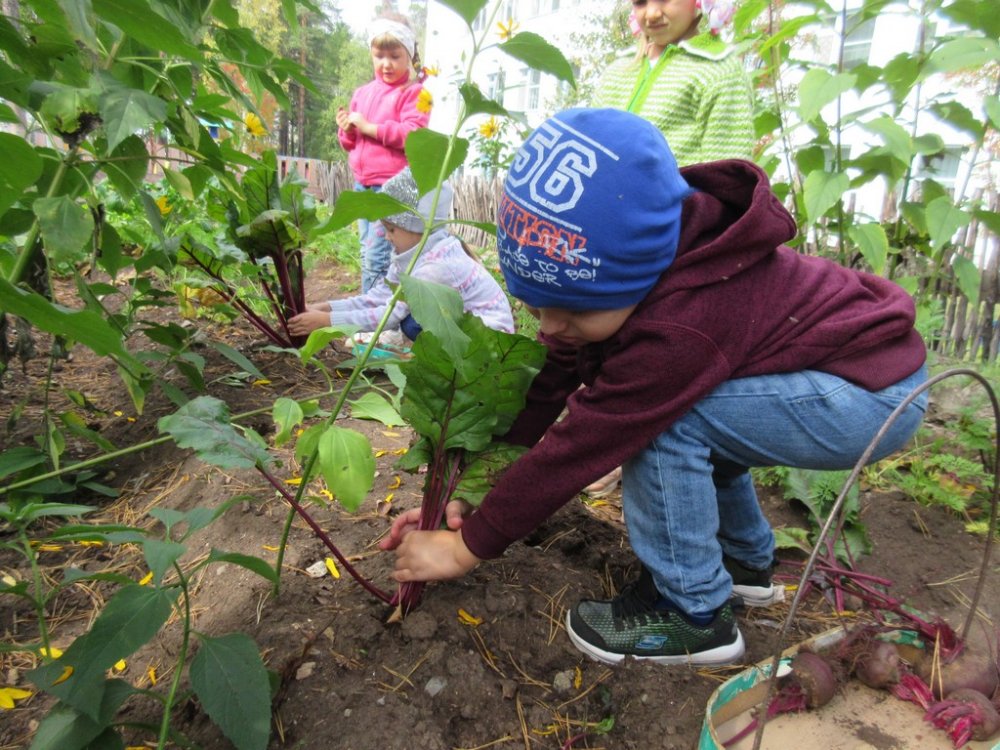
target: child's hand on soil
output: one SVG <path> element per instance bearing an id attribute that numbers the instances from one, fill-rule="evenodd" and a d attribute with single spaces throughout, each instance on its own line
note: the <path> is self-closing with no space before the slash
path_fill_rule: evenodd
<path id="1" fill-rule="evenodd" d="M 406 532 L 401 540 L 395 548 L 396 555 L 395 570 L 391 577 L 398 582 L 444 580 L 461 577 L 475 566 L 480 560 L 466 546 L 460 532 L 448 530 L 432 531 L 411 531 Z"/>
<path id="2" fill-rule="evenodd" d="M 329 313 L 320 311 L 307 311 L 293 317 L 288 320 L 288 329 L 290 334 L 294 336 L 304 336 L 320 328 L 330 326 L 330 318 Z"/>

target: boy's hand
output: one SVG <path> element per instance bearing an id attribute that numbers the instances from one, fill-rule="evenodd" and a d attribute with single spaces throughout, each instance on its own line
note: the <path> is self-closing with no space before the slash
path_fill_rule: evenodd
<path id="1" fill-rule="evenodd" d="M 481 561 L 466 546 L 460 532 L 445 530 L 438 531 L 407 531 L 395 549 L 396 553 L 395 569 L 392 578 L 398 582 L 444 580 L 461 577 Z"/>
<path id="2" fill-rule="evenodd" d="M 397 548 L 405 535 L 412 531 L 417 531 L 419 528 L 420 508 L 412 508 L 398 515 L 394 520 L 387 537 L 380 541 L 378 546 L 382 549 L 388 551 Z M 472 509 L 468 503 L 460 500 L 452 500 L 447 503 L 445 513 L 445 521 L 448 529 L 455 531 L 461 528 L 464 518 Z"/>
<path id="3" fill-rule="evenodd" d="M 288 329 L 290 334 L 294 336 L 304 336 L 320 328 L 330 326 L 330 316 L 328 312 L 312 311 L 307 311 L 293 317 L 288 320 Z"/>

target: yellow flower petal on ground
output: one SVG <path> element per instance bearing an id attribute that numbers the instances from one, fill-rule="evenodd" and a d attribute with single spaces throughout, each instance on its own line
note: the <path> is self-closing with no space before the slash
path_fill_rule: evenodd
<path id="1" fill-rule="evenodd" d="M 338 579 L 340 578 L 340 573 L 333 558 L 327 557 L 325 560 L 325 564 L 327 569 L 330 573 L 333 578 Z"/>
<path id="2" fill-rule="evenodd" d="M 278 546 L 266 545 L 262 545 L 265 550 L 272 551 L 277 551 L 281 548 Z"/>
<path id="3" fill-rule="evenodd" d="M 479 625 L 483 622 L 482 618 L 475 617 L 463 609 L 458 609 L 458 617 L 459 621 L 468 626 L 475 627 Z"/>
<path id="4" fill-rule="evenodd" d="M 120 417 L 124 416 L 124 412 L 120 410 L 114 410 L 113 412 L 114 416 L 116 416 Z"/>
<path id="5" fill-rule="evenodd" d="M 582 671 L 579 666 L 575 667 L 574 679 L 573 684 L 575 689 L 579 690 L 582 684 L 583 677 L 582 676 Z"/>
<path id="6" fill-rule="evenodd" d="M 252 382 L 252 387 L 262 387 L 270 385 L 271 381 L 267 379 L 257 379 Z"/>
<path id="7" fill-rule="evenodd" d="M 382 434 L 387 437 L 393 437 L 393 438 L 402 436 L 398 433 L 389 431 L 383 431 Z"/>
<path id="8" fill-rule="evenodd" d="M 32 691 L 11 687 L 0 688 L 0 709 L 9 710 L 15 708 L 15 701 L 23 700 L 33 695 Z"/>
<path id="9" fill-rule="evenodd" d="M 157 677 L 156 670 L 154 666 L 149 666 L 146 673 L 151 685 L 155 686 L 157 683 Z"/>
<path id="10" fill-rule="evenodd" d="M 53 684 L 59 684 L 67 680 L 74 672 L 74 668 L 70 666 L 66 666 L 63 671 L 59 678 L 54 681 Z"/>
<path id="11" fill-rule="evenodd" d="M 147 585 L 153 580 L 153 574 L 151 570 L 139 581 L 139 585 Z"/>
<path id="12" fill-rule="evenodd" d="M 39 649 L 39 654 L 44 657 L 54 660 L 60 658 L 63 654 L 62 650 L 53 646 L 48 648 L 43 647 Z"/>
<path id="13" fill-rule="evenodd" d="M 0 575 L 0 580 L 6 585 L 12 587 L 17 585 L 18 581 L 10 574 L 5 572 L 1 577 Z"/>
<path id="14" fill-rule="evenodd" d="M 327 498 L 330 502 L 334 501 L 335 497 L 332 492 L 326 489 L 320 490 L 320 494 Z"/>
<path id="15" fill-rule="evenodd" d="M 426 89 L 422 89 L 419 94 L 415 105 L 418 111 L 425 114 L 431 111 L 433 104 L 433 96 L 430 91 Z"/>
<path id="16" fill-rule="evenodd" d="M 386 496 L 383 501 L 384 503 L 388 504 L 392 502 L 394 498 L 394 493 L 390 492 Z"/>
<path id="17" fill-rule="evenodd" d="M 103 547 L 104 543 L 101 541 L 89 541 L 85 540 L 77 543 L 79 546 L 86 547 Z"/>
<path id="18" fill-rule="evenodd" d="M 267 131 L 260 118 L 255 114 L 251 112 L 246 114 L 244 118 L 244 123 L 248 131 L 255 137 L 262 137 L 267 135 Z"/>
<path id="19" fill-rule="evenodd" d="M 39 551 L 43 551 L 47 552 L 52 551 L 59 551 L 63 548 L 61 545 L 49 543 L 38 544 L 37 548 Z"/>
<path id="20" fill-rule="evenodd" d="M 384 456 L 389 451 L 383 450 L 377 450 L 374 455 L 377 458 Z"/>
<path id="21" fill-rule="evenodd" d="M 393 451 L 392 452 L 393 455 L 403 455 L 407 453 L 408 452 L 408 448 L 401 448 Z"/>
<path id="22" fill-rule="evenodd" d="M 285 484 L 293 486 L 299 486 L 302 481 L 302 477 L 295 477 L 284 480 Z"/>
<path id="23" fill-rule="evenodd" d="M 123 659 L 116 662 L 113 666 L 113 670 L 117 672 L 122 672 L 126 670 L 127 666 L 127 662 Z"/>
<path id="24" fill-rule="evenodd" d="M 401 478 L 399 475 L 395 475 L 393 481 L 389 486 L 388 489 L 393 490 L 398 489 L 401 485 Z"/>

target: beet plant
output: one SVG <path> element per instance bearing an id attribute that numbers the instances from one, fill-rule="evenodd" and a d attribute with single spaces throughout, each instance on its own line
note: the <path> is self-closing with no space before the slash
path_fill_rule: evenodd
<path id="1" fill-rule="evenodd" d="M 280 179 L 276 154 L 269 150 L 263 154 L 259 163 L 246 171 L 235 190 L 217 192 L 217 197 L 225 206 L 226 241 L 213 245 L 202 242 L 190 235 L 183 238 L 178 253 L 178 261 L 197 268 L 211 279 L 211 287 L 274 345 L 296 349 L 304 343 L 305 338 L 291 336 L 287 329 L 287 320 L 305 310 L 304 273 L 304 253 L 309 242 L 328 230 L 318 217 L 315 201 L 305 190 L 307 183 L 293 171 Z M 258 289 L 260 300 L 248 299 L 242 289 L 246 280 L 252 281 Z M 270 316 L 262 315 L 260 302 L 269 310 Z"/>

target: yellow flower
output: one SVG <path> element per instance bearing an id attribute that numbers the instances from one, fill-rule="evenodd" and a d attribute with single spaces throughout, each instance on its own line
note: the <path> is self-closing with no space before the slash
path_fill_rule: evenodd
<path id="1" fill-rule="evenodd" d="M 33 695 L 32 691 L 11 687 L 4 687 L 0 689 L 0 709 L 9 710 L 15 708 L 15 701 L 25 700 Z"/>
<path id="2" fill-rule="evenodd" d="M 257 137 L 263 137 L 267 135 L 267 131 L 259 117 L 255 114 L 251 112 L 244 117 L 244 124 L 252 136 Z"/>
<path id="3" fill-rule="evenodd" d="M 430 113 L 433 103 L 433 95 L 426 89 L 422 89 L 418 95 L 416 106 L 417 110 L 422 113 Z"/>
<path id="4" fill-rule="evenodd" d="M 475 627 L 483 623 L 483 619 L 472 615 L 463 609 L 459 608 L 458 611 L 458 618 L 461 623 L 473 627 Z"/>
<path id="5" fill-rule="evenodd" d="M 484 138 L 491 139 L 498 135 L 500 130 L 498 121 L 492 115 L 489 119 L 479 126 L 479 132 Z"/>
<path id="6" fill-rule="evenodd" d="M 172 206 L 169 204 L 167 196 L 159 196 L 155 202 L 162 217 L 168 215 L 172 210 Z M 120 414 L 120 412 L 116 412 L 116 414 Z"/>
<path id="7" fill-rule="evenodd" d="M 518 23 L 512 19 L 509 19 L 506 24 L 502 22 L 498 22 L 498 35 L 502 41 L 506 41 L 511 38 L 519 27 Z"/>
<path id="8" fill-rule="evenodd" d="M 439 68 L 436 66 L 426 66 L 422 68 L 423 74 L 428 77 L 433 76 L 439 76 Z"/>

